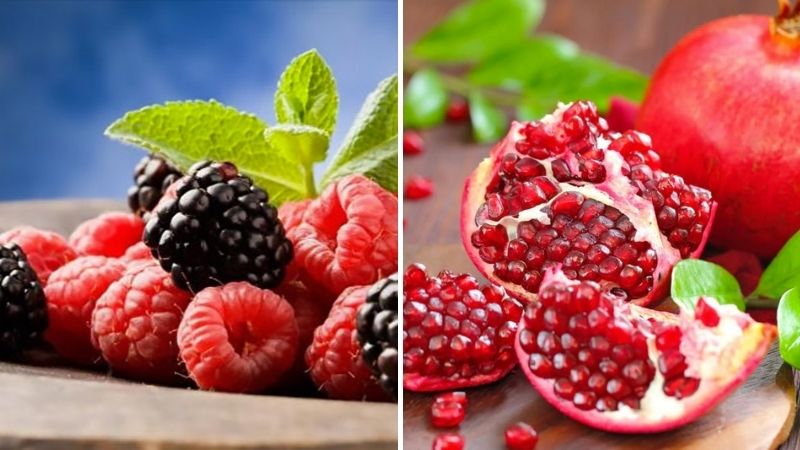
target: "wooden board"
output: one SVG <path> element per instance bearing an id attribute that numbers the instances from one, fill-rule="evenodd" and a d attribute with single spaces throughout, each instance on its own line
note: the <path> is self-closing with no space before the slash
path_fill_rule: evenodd
<path id="1" fill-rule="evenodd" d="M 0 449 L 182 449 L 342 449 L 385 450 L 397 448 L 397 405 L 372 403 L 332 401 L 319 398 L 300 398 L 216 393 L 133 383 L 101 373 L 71 368 L 44 349 L 26 354 L 25 363 L 0 362 Z M 23 224 L 49 229 L 68 235 L 81 221 L 107 210 L 125 210 L 122 202 L 103 200 L 0 203 L 0 231 Z"/>

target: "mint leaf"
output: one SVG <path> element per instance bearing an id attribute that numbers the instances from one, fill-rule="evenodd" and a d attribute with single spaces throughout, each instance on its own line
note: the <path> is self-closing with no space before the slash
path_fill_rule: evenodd
<path id="1" fill-rule="evenodd" d="M 341 147 L 321 179 L 323 187 L 339 178 L 356 173 L 364 174 L 391 192 L 397 192 L 398 152 L 398 77 L 394 75 L 378 83 L 378 87 L 368 95 L 359 112 Z"/>
<path id="2" fill-rule="evenodd" d="M 405 126 L 411 128 L 426 128 L 440 124 L 444 120 L 448 103 L 448 96 L 443 82 L 439 73 L 432 69 L 423 69 L 413 75 L 405 89 L 405 96 L 403 105 Z"/>
<path id="3" fill-rule="evenodd" d="M 516 90 L 520 90 L 528 84 L 535 74 L 555 64 L 577 57 L 579 53 L 579 48 L 574 42 L 556 35 L 541 35 L 524 41 L 513 47 L 481 62 L 468 74 L 468 80 L 474 84 L 481 85 L 499 86 Z"/>
<path id="4" fill-rule="evenodd" d="M 299 165 L 287 158 L 280 152 L 270 148 L 263 136 L 267 125 L 255 116 L 217 102 L 193 100 L 195 101 L 168 102 L 162 105 L 155 105 L 129 112 L 109 126 L 105 132 L 106 136 L 124 143 L 141 147 L 164 156 L 185 172 L 193 163 L 206 159 L 233 162 L 244 173 L 251 177 L 256 184 L 269 192 L 272 203 L 279 204 L 285 201 L 305 198 L 310 195 L 305 186 L 302 170 Z"/>
<path id="5" fill-rule="evenodd" d="M 411 55 L 416 58 L 437 62 L 446 62 L 450 63 L 478 61 L 519 42 L 539 23 L 543 15 L 545 6 L 543 0 L 473 0 L 456 9 L 443 21 L 422 37 L 411 49 Z"/>
<path id="6" fill-rule="evenodd" d="M 268 145 L 273 149 L 279 151 L 289 159 L 295 162 L 302 167 L 304 177 L 306 185 L 306 192 L 313 196 L 317 195 L 313 172 L 313 166 L 315 162 L 323 161 L 326 157 L 327 150 L 329 146 L 329 136 L 325 131 L 318 128 L 304 125 L 295 125 L 285 124 L 267 128 L 264 132 L 264 137 Z"/>
<path id="7" fill-rule="evenodd" d="M 744 300 L 739 284 L 735 277 L 720 266 L 709 262 L 695 259 L 689 259 L 678 262 L 673 269 L 671 285 L 671 296 L 680 306 L 693 310 L 697 299 L 702 296 L 715 298 L 721 304 L 733 304 L 742 311 L 745 309 Z"/>
<path id="8" fill-rule="evenodd" d="M 792 236 L 782 248 L 765 270 L 754 293 L 754 294 L 774 299 L 778 299 L 788 290 L 796 287 L 800 287 L 800 231 Z"/>
<path id="9" fill-rule="evenodd" d="M 796 287 L 785 292 L 780 299 L 777 310 L 777 321 L 780 353 L 783 359 L 792 366 L 796 368 L 800 368 L 800 290 Z"/>
<path id="10" fill-rule="evenodd" d="M 322 129 L 331 136 L 335 126 L 339 100 L 335 81 L 328 65 L 317 51 L 312 49 L 294 58 L 284 71 L 280 78 L 274 100 L 274 108 L 278 123 L 310 125 Z"/>
<path id="11" fill-rule="evenodd" d="M 469 96 L 469 104 L 470 118 L 474 137 L 477 142 L 481 143 L 494 142 L 500 139 L 505 133 L 508 125 L 506 116 L 502 111 L 490 103 L 480 92 L 474 91 Z"/>

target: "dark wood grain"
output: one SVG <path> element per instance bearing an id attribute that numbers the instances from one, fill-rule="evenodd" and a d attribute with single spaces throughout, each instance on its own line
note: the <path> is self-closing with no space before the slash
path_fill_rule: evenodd
<path id="1" fill-rule="evenodd" d="M 99 449 L 276 449 L 331 449 L 388 450 L 397 448 L 397 405 L 333 401 L 319 398 L 299 398 L 263 395 L 259 396 L 205 392 L 189 389 L 161 387 L 132 382 L 113 377 L 105 371 L 80 370 L 71 367 L 46 348 L 27 352 L 20 363 L 0 362 L 0 449 Z M 0 231 L 19 225 L 31 225 L 68 235 L 79 223 L 104 211 L 126 209 L 123 203 L 110 200 L 67 200 L 6 203 L 0 203 Z"/>

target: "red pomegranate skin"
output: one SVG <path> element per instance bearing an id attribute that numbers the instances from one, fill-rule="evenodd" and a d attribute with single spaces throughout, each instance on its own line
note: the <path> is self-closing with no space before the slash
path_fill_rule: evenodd
<path id="1" fill-rule="evenodd" d="M 687 182 L 704 186 L 713 192 L 719 206 L 710 242 L 718 247 L 749 251 L 763 258 L 771 258 L 800 226 L 800 53 L 800 39 L 779 38 L 770 32 L 770 17 L 747 15 L 725 18 L 711 22 L 686 35 L 659 65 L 652 79 L 638 118 L 637 128 L 650 135 L 661 156 L 666 170 L 683 176 Z"/>

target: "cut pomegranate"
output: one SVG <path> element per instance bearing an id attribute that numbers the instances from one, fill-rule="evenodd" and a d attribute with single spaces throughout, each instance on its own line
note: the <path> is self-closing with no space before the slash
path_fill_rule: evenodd
<path id="1" fill-rule="evenodd" d="M 434 427 L 441 428 L 458 427 L 465 417 L 465 408 L 461 403 L 454 401 L 440 401 L 438 399 L 431 404 L 431 422 Z"/>
<path id="2" fill-rule="evenodd" d="M 445 271 L 435 277 L 427 275 L 425 267 L 419 264 L 410 265 L 404 274 L 403 305 L 404 388 L 413 391 L 437 391 L 482 385 L 496 381 L 508 374 L 516 364 L 513 347 L 518 323 L 522 310 L 521 304 L 507 295 L 502 287 L 490 285 L 480 287 L 478 281 L 470 275 L 458 275 Z"/>
<path id="3" fill-rule="evenodd" d="M 672 267 L 680 259 L 699 255 L 703 249 L 716 206 L 708 191 L 685 183 L 680 177 L 661 171 L 659 158 L 646 135 L 633 131 L 622 134 L 610 131 L 592 103 L 580 102 L 562 106 L 538 122 L 514 123 L 508 135 L 492 151 L 490 157 L 480 164 L 467 181 L 462 200 L 462 240 L 473 263 L 492 283 L 503 285 L 510 294 L 520 299 L 532 299 L 539 288 L 544 272 L 558 263 L 568 278 L 597 281 L 606 286 L 620 287 L 629 301 L 645 306 L 664 297 Z"/>
<path id="4" fill-rule="evenodd" d="M 552 405 L 574 420 L 602 430 L 629 433 L 658 432 L 675 428 L 693 421 L 716 405 L 756 368 L 777 334 L 774 326 L 756 322 L 732 305 L 720 305 L 716 300 L 706 297 L 700 299 L 694 312 L 683 310 L 679 315 L 647 309 L 627 303 L 617 289 L 605 290 L 597 282 L 569 280 L 563 273 L 548 271 L 539 293 L 538 302 L 527 305 L 521 321 L 516 344 L 516 352 L 524 372 L 537 391 Z"/>
<path id="5" fill-rule="evenodd" d="M 432 450 L 463 450 L 465 442 L 463 436 L 453 433 L 443 433 L 436 436 L 433 442 Z"/>
<path id="6" fill-rule="evenodd" d="M 538 442 L 538 433 L 528 424 L 523 422 L 519 422 L 507 428 L 505 432 L 505 439 L 506 445 L 509 450 L 534 450 Z"/>
<path id="7" fill-rule="evenodd" d="M 416 200 L 425 198 L 433 194 L 434 187 L 433 183 L 430 179 L 420 176 L 411 176 L 406 182 L 404 190 L 404 198 L 410 200 Z"/>

